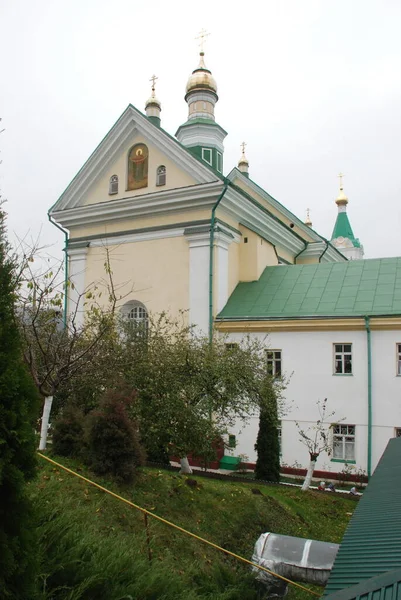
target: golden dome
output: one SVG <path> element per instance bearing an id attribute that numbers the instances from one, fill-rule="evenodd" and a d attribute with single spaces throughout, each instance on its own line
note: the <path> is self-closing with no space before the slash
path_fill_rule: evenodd
<path id="1" fill-rule="evenodd" d="M 344 205 L 348 204 L 348 198 L 345 194 L 342 187 L 341 189 L 340 187 L 340 192 L 336 200 L 336 204 L 339 205 Z"/>
<path id="2" fill-rule="evenodd" d="M 161 111 L 161 104 L 154 94 L 154 92 L 152 92 L 152 95 L 148 99 L 146 102 L 145 107 L 145 111 L 148 106 L 157 106 Z"/>
<path id="3" fill-rule="evenodd" d="M 192 91 L 199 89 L 207 89 L 213 91 L 217 96 L 217 86 L 216 82 L 211 73 L 206 67 L 204 61 L 204 52 L 200 52 L 200 61 L 198 66 L 192 73 L 188 80 L 186 87 L 186 94 Z"/>

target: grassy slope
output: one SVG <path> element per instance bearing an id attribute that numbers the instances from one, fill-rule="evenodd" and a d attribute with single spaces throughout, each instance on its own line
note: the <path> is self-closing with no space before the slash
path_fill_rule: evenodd
<path id="1" fill-rule="evenodd" d="M 42 461 L 38 479 L 29 486 L 39 513 L 39 528 L 42 550 L 42 592 L 38 597 L 42 599 L 72 600 L 104 598 L 108 600 L 164 598 L 216 598 L 230 600 L 263 597 L 251 581 L 248 568 L 204 545 L 152 519 L 149 524 L 153 561 L 149 566 L 143 515 L 130 507 Z M 316 492 L 302 493 L 298 489 L 211 480 L 198 478 L 198 487 L 187 486 L 186 478 L 170 472 L 144 468 L 134 486 L 119 489 L 110 481 L 96 477 L 97 482 L 155 513 L 213 542 L 247 558 L 251 557 L 254 544 L 260 533 L 268 531 L 336 542 L 340 541 L 355 505 L 352 500 Z M 62 459 L 62 463 L 90 477 L 87 471 L 73 461 Z M 291 593 L 290 598 L 313 597 L 303 592 Z M 261 494 L 253 494 L 252 489 L 260 488 Z"/>

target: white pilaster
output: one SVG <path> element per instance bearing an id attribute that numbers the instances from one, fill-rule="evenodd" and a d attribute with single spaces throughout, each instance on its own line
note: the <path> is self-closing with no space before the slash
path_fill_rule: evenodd
<path id="1" fill-rule="evenodd" d="M 230 244 L 234 241 L 234 237 L 223 232 L 216 232 L 214 236 L 216 257 L 216 268 L 217 272 L 214 278 L 215 284 L 216 296 L 214 304 L 217 314 L 223 309 L 228 299 L 228 284 L 229 280 L 228 273 L 229 264 L 228 259 L 228 249 Z"/>
<path id="2" fill-rule="evenodd" d="M 67 309 L 67 319 L 74 319 L 74 323 L 77 328 L 83 325 L 84 319 L 84 310 L 82 294 L 85 292 L 85 280 L 86 260 L 87 248 L 67 249 L 69 266 L 69 277 L 68 277 L 70 284 L 67 292 L 68 296 Z"/>
<path id="3" fill-rule="evenodd" d="M 191 325 L 196 325 L 203 335 L 207 335 L 209 323 L 209 271 L 210 249 L 210 231 L 199 233 L 190 233 L 185 236 L 189 244 L 189 321 Z"/>

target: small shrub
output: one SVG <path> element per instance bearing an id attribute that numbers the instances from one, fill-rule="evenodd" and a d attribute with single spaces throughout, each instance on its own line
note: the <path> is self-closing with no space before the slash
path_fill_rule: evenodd
<path id="1" fill-rule="evenodd" d="M 76 457 L 81 454 L 83 439 L 83 425 L 84 415 L 79 409 L 73 406 L 68 406 L 63 411 L 54 423 L 52 437 L 53 449 L 55 453 L 61 456 Z"/>
<path id="2" fill-rule="evenodd" d="M 113 476 L 118 481 L 124 483 L 131 483 L 134 479 L 136 468 L 144 463 L 145 453 L 140 443 L 137 429 L 135 423 L 128 417 L 127 408 L 135 400 L 135 393 L 109 391 L 102 402 L 99 410 L 92 411 L 87 418 L 86 437 L 86 460 L 95 473 L 102 475 L 108 474 Z"/>

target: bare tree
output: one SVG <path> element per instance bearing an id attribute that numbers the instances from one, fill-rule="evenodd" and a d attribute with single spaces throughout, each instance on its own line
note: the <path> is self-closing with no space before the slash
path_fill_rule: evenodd
<path id="1" fill-rule="evenodd" d="M 316 423 L 306 429 L 302 429 L 297 421 L 296 424 L 301 442 L 306 446 L 309 452 L 310 460 L 306 475 L 301 490 L 305 491 L 309 489 L 318 458 L 321 453 L 324 452 L 331 456 L 332 450 L 330 435 L 330 431 L 332 427 L 332 418 L 336 412 L 327 413 L 327 397 L 322 401 L 317 401 L 317 405 L 319 416 Z"/>
<path id="2" fill-rule="evenodd" d="M 68 316 L 63 313 L 65 295 L 75 288 L 72 281 L 63 282 L 63 266 L 61 262 L 53 269 L 47 265 L 38 272 L 34 270 L 35 258 L 38 249 L 36 245 L 28 252 L 24 252 L 19 275 L 18 323 L 22 334 L 24 359 L 29 368 L 40 395 L 44 399 L 39 450 L 46 450 L 48 426 L 54 395 L 60 386 L 86 368 L 90 362 L 95 360 L 100 348 L 100 343 L 108 333 L 114 331 L 114 316 L 118 298 L 113 281 L 110 263 L 110 255 L 107 247 L 104 266 L 107 277 L 106 290 L 91 285 L 83 291 L 74 290 L 75 299 Z M 106 307 L 100 299 L 105 290 L 107 294 Z M 80 318 L 83 311 L 84 319 Z"/>

